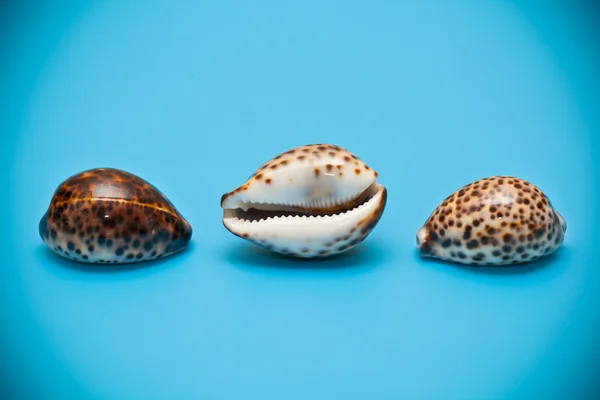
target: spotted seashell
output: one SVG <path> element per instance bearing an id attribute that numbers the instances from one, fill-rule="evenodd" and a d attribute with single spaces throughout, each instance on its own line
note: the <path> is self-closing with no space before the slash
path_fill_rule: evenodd
<path id="1" fill-rule="evenodd" d="M 82 172 L 73 176 L 62 182 L 56 190 L 47 211 L 39 223 L 39 232 L 45 244 L 59 255 L 77 261 L 92 263 L 126 263 L 157 259 L 171 255 L 185 248 L 191 239 L 192 227 L 158 189 L 146 181 L 130 173 L 121 170 L 108 168 L 100 168 Z"/>
<path id="2" fill-rule="evenodd" d="M 385 208 L 387 193 L 385 187 L 376 182 L 378 174 L 353 154 L 335 145 L 315 144 L 296 148 L 279 155 L 262 166 L 242 186 L 222 196 L 221 205 L 224 211 L 223 224 L 233 234 L 281 254 L 307 258 L 329 256 L 349 250 L 362 242 L 377 224 Z"/>
<path id="3" fill-rule="evenodd" d="M 417 242 L 422 256 L 471 265 L 498 265 L 517 264 L 537 259 L 553 252 L 562 244 L 567 225 L 564 219 L 552 206 L 547 196 L 538 188 L 529 182 L 515 177 L 503 176 L 496 176 L 477 181 L 465 186 L 445 199 L 431 215 L 425 224 L 417 233 Z"/>

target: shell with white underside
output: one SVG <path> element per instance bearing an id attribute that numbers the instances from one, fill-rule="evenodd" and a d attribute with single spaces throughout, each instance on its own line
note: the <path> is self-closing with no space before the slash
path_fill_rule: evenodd
<path id="1" fill-rule="evenodd" d="M 518 264 L 538 259 L 556 251 L 563 242 L 567 224 L 561 215 L 554 209 L 546 195 L 537 187 L 522 179 L 509 176 L 495 176 L 476 181 L 465 186 L 446 198 L 434 211 L 417 234 L 417 243 L 422 256 L 469 265 L 501 265 Z"/>
<path id="2" fill-rule="evenodd" d="M 354 155 L 338 146 L 326 144 L 316 144 L 298 147 L 279 155 L 259 168 L 244 185 L 222 196 L 221 205 L 224 211 L 223 224 L 231 233 L 281 254 L 308 258 L 329 256 L 349 250 L 364 240 L 378 222 L 384 210 L 387 198 L 386 188 L 376 182 L 378 174 Z"/>

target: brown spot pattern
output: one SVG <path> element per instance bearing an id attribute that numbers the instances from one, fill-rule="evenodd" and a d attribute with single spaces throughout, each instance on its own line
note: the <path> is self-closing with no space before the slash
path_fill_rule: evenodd
<path id="1" fill-rule="evenodd" d="M 356 175 L 363 173 L 367 173 L 371 174 L 375 180 L 378 176 L 377 172 L 359 160 L 356 155 L 335 145 L 325 144 L 310 144 L 290 150 L 278 155 L 268 162 L 262 165 L 250 178 L 243 186 L 247 189 L 238 188 L 222 196 L 221 201 L 221 207 L 227 199 L 243 190 L 246 190 L 253 185 L 260 184 L 268 184 L 272 182 L 271 177 L 272 173 L 279 171 L 282 167 L 291 165 L 295 163 L 304 163 L 315 166 L 314 172 L 314 176 L 319 177 L 322 171 L 331 172 L 335 168 L 339 169 L 338 177 L 343 177 L 342 170 L 345 164 L 352 162 L 353 167 Z"/>
<path id="2" fill-rule="evenodd" d="M 130 173 L 121 170 L 109 168 L 100 168 L 82 172 L 67 179 L 58 186 L 51 200 L 48 210 L 41 219 L 39 225 L 40 236 L 51 249 L 62 256 L 79 261 L 101 263 L 124 263 L 156 259 L 170 255 L 185 248 L 191 239 L 192 227 L 165 196 L 155 187 L 146 181 Z"/>
<path id="3" fill-rule="evenodd" d="M 461 188 L 444 200 L 432 213 L 422 229 L 425 234 L 425 240 L 418 239 L 420 251 L 423 256 L 438 258 L 443 260 L 473 265 L 503 265 L 527 262 L 551 253 L 561 245 L 564 239 L 564 231 L 558 214 L 545 194 L 531 183 L 517 177 L 495 176 L 476 181 Z M 445 220 L 447 215 L 453 215 L 452 224 Z"/>

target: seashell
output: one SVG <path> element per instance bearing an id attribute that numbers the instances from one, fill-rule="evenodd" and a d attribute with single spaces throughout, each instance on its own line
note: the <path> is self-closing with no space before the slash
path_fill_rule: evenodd
<path id="1" fill-rule="evenodd" d="M 45 244 L 57 254 L 76 261 L 91 263 L 127 263 L 158 259 L 171 255 L 185 248 L 191 239 L 192 227 L 158 189 L 146 181 L 130 173 L 121 170 L 109 168 L 100 168 L 82 172 L 67 179 L 59 185 L 54 194 L 48 209 L 39 224 L 39 233 Z"/>
<path id="2" fill-rule="evenodd" d="M 353 154 L 335 145 L 315 144 L 296 148 L 279 155 L 259 168 L 242 186 L 222 196 L 223 224 L 233 234 L 278 253 L 305 258 L 330 256 L 349 250 L 362 242 L 377 224 L 385 208 L 387 197 L 386 188 L 375 181 L 379 175 Z"/>
<path id="3" fill-rule="evenodd" d="M 471 265 L 502 265 L 523 263 L 543 257 L 557 250 L 563 241 L 567 226 L 565 220 L 553 207 L 547 196 L 537 187 L 523 179 L 507 176 L 495 176 L 473 182 L 449 196 L 436 208 L 422 228 L 417 232 L 417 243 L 422 256 Z"/>

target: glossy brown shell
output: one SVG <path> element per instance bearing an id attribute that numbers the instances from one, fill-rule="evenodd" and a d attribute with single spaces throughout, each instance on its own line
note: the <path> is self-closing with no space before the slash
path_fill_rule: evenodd
<path id="1" fill-rule="evenodd" d="M 122 263 L 158 259 L 180 251 L 188 245 L 192 234 L 192 227 L 167 198 L 154 186 L 137 176 L 121 170 L 109 168 L 100 168 L 82 172 L 71 177 L 61 183 L 54 193 L 49 208 L 39 223 L 39 233 L 45 243 L 54 251 L 62 256 L 78 261 L 104 263 Z"/>

